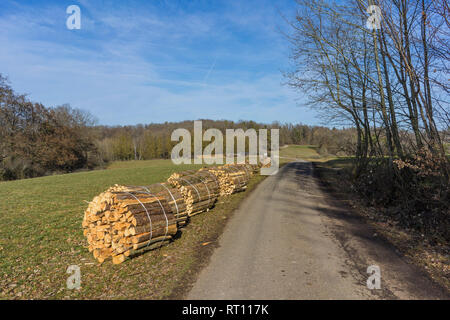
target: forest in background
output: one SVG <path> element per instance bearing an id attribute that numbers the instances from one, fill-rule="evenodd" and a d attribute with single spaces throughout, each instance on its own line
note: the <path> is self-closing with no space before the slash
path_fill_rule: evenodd
<path id="1" fill-rule="evenodd" d="M 11 180 L 35 177 L 57 173 L 73 172 L 78 170 L 100 168 L 112 161 L 163 159 L 169 159 L 174 145 L 179 142 L 171 142 L 171 134 L 175 129 L 184 128 L 190 131 L 193 138 L 193 121 L 169 122 L 154 124 L 141 124 L 129 126 L 111 126 L 97 125 L 94 117 L 88 112 L 73 108 L 68 104 L 52 108 L 29 100 L 26 96 L 15 92 L 5 77 L 0 75 L 0 180 Z M 270 129 L 275 128 L 280 130 L 280 144 L 316 145 L 320 154 L 345 155 L 353 155 L 356 151 L 355 146 L 357 137 L 355 128 L 343 128 L 339 129 L 316 126 L 285 124 L 274 122 L 270 124 L 257 123 L 253 121 L 202 120 L 203 131 L 212 128 L 218 129 L 225 135 L 225 129 Z M 205 141 L 204 146 L 210 143 Z"/>
<path id="2" fill-rule="evenodd" d="M 97 120 L 88 112 L 74 108 L 67 104 L 52 108 L 29 100 L 26 96 L 15 92 L 5 77 L 0 75 L 0 180 L 11 180 L 100 168 L 113 161 L 161 159 L 169 159 L 174 145 L 178 143 L 171 141 L 171 133 L 178 128 L 184 128 L 190 131 L 193 138 L 193 120 L 186 121 L 131 125 L 127 126 L 111 126 L 97 125 Z M 218 129 L 225 135 L 225 129 L 280 129 L 280 146 L 289 144 L 304 145 L 315 145 L 320 155 L 353 156 L 358 154 L 358 129 L 353 127 L 334 128 L 274 122 L 269 124 L 247 121 L 209 120 L 202 120 L 203 131 L 212 128 Z M 385 134 L 381 132 L 374 132 L 372 138 L 377 140 L 382 152 L 387 153 L 388 146 Z M 405 145 L 415 137 L 411 131 L 401 130 L 401 140 Z M 448 139 L 450 131 L 441 129 L 440 134 L 443 140 Z M 204 147 L 211 142 L 204 141 Z M 299 112 L 305 111 L 299 107 Z"/>

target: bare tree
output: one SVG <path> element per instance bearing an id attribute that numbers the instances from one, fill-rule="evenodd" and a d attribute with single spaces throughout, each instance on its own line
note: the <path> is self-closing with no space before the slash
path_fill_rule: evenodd
<path id="1" fill-rule="evenodd" d="M 437 120 L 448 125 L 448 98 L 440 98 L 437 92 L 445 92 L 449 89 L 442 72 L 436 72 L 439 64 L 441 70 L 448 70 L 448 40 L 448 21 L 445 14 L 438 13 L 438 8 L 448 9 L 447 1 L 407 0 L 377 1 L 350 0 L 335 2 L 319 0 L 297 0 L 299 8 L 295 21 L 291 21 L 292 33 L 289 37 L 292 45 L 294 69 L 287 73 L 288 83 L 294 88 L 308 93 L 309 105 L 325 112 L 330 121 L 351 123 L 356 129 L 358 138 L 356 155 L 360 163 L 365 163 L 368 154 L 388 155 L 390 168 L 395 157 L 405 157 L 405 150 L 410 153 L 424 145 L 446 162 L 445 153 Z M 366 29 L 366 21 L 372 13 L 373 5 L 377 6 L 381 13 L 380 28 Z M 415 138 L 415 145 L 404 141 L 410 131 Z"/>

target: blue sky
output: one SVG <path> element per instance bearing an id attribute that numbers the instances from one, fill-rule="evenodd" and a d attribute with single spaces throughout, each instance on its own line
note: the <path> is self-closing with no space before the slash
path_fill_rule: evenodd
<path id="1" fill-rule="evenodd" d="M 295 14 L 295 0 L 231 0 L 175 1 L 149 0 L 145 1 L 73 0 L 22 1 L 2 0 L 0 4 L 0 73 L 7 76 L 17 92 L 29 94 L 30 99 L 51 106 L 69 103 L 74 107 L 87 110 L 97 117 L 101 124 L 117 125 L 198 119 L 202 118 L 238 120 L 273 121 L 313 124 L 319 124 L 315 114 L 301 106 L 301 95 L 282 85 L 283 79 L 281 71 L 288 68 L 289 46 L 280 30 L 288 30 L 282 15 L 292 18 Z M 66 8 L 73 3 L 81 7 L 81 30 L 67 30 L 66 25 Z"/>

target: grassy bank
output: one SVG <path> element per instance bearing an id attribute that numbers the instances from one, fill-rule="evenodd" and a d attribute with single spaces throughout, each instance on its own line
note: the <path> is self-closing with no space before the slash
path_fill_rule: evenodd
<path id="1" fill-rule="evenodd" d="M 180 240 L 175 241 L 168 246 L 133 259 L 121 265 L 113 265 L 109 261 L 100 266 L 86 248 L 86 242 L 82 232 L 81 223 L 87 202 L 113 184 L 145 185 L 166 180 L 172 172 L 201 167 L 192 165 L 174 166 L 170 160 L 115 162 L 106 170 L 92 171 L 7 182 L 0 182 L 0 298 L 7 299 L 15 298 L 26 299 L 62 299 L 67 298 L 88 299 L 129 299 L 140 298 L 159 299 L 173 295 L 175 289 L 180 292 L 181 279 L 185 278 L 201 261 L 203 254 L 201 249 L 210 247 L 233 210 L 249 191 L 220 199 L 216 207 L 209 212 L 193 217 L 190 225 L 184 229 Z M 81 269 L 81 287 L 80 291 L 66 289 L 66 281 L 69 276 L 66 272 L 69 265 L 78 265 Z M 263 177 L 257 176 L 250 182 L 249 189 L 253 188 Z"/>

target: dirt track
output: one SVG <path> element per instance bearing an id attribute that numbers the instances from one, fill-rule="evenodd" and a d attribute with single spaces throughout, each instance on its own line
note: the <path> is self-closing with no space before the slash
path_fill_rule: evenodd
<path id="1" fill-rule="evenodd" d="M 187 299 L 449 299 L 448 293 L 428 279 L 420 270 L 404 261 L 390 244 L 374 236 L 374 232 L 357 216 L 326 194 L 321 191 L 312 173 L 312 165 L 308 162 L 293 162 L 283 167 L 277 175 L 269 177 L 258 186 L 243 203 L 228 223 L 208 266 L 201 272 L 194 286 L 188 295 Z M 381 290 L 368 289 L 366 283 L 368 276 L 367 267 L 371 265 L 378 265 L 381 270 Z"/>

